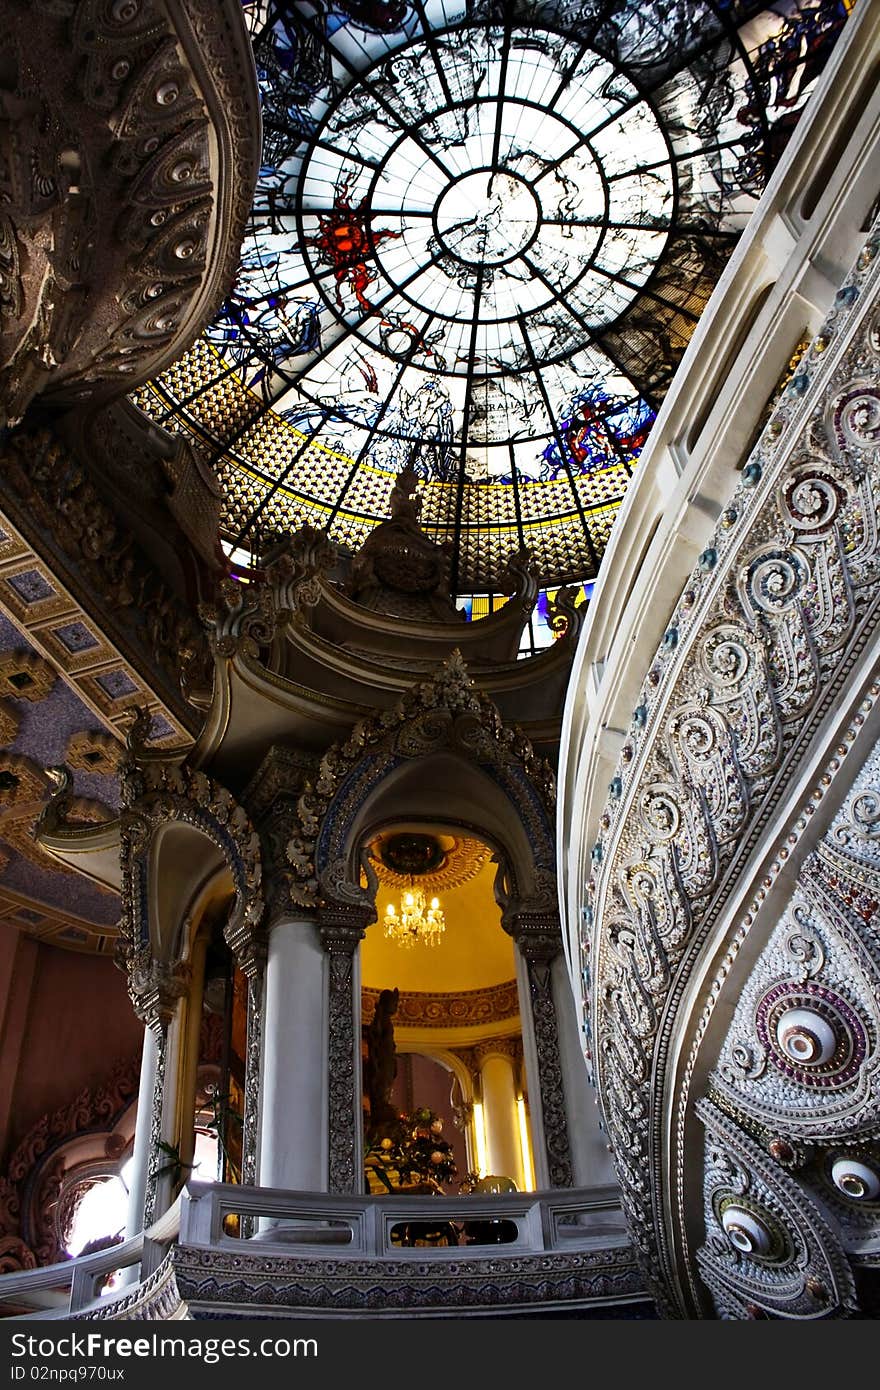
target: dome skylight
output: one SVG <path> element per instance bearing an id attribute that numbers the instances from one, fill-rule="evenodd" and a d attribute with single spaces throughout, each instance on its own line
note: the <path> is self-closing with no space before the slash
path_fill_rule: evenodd
<path id="1" fill-rule="evenodd" d="M 226 542 L 246 547 L 309 522 L 352 551 L 384 517 L 396 473 L 410 462 L 422 478 L 422 525 L 433 539 L 451 545 L 454 589 L 497 590 L 505 560 L 523 544 L 533 549 L 545 585 L 595 576 L 615 513 L 677 363 L 805 96 L 818 49 L 831 45 L 838 6 L 665 3 L 536 2 L 493 6 L 447 2 L 302 4 L 263 0 L 246 6 L 264 105 L 264 159 L 236 285 L 211 327 L 187 355 L 134 398 L 158 421 L 187 433 L 210 460 L 224 485 Z"/>

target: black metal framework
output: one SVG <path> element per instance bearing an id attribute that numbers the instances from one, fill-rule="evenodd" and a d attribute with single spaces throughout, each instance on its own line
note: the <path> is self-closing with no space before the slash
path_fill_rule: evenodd
<path id="1" fill-rule="evenodd" d="M 455 590 L 494 589 L 507 555 L 525 543 L 535 551 L 545 585 L 594 576 L 614 514 L 689 337 L 845 17 L 844 3 L 752 3 L 571 0 L 493 5 L 435 0 L 324 4 L 259 0 L 246 5 L 264 103 L 264 159 L 236 287 L 197 348 L 135 397 L 156 419 L 192 435 L 218 472 L 226 493 L 225 530 L 233 546 L 310 521 L 353 550 L 383 516 L 395 474 L 412 463 L 424 481 L 422 519 L 428 533 L 451 544 Z"/>

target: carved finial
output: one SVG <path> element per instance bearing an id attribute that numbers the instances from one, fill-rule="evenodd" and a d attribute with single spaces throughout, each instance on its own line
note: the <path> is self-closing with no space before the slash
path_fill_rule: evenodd
<path id="1" fill-rule="evenodd" d="M 533 553 L 528 546 L 522 545 L 508 557 L 500 574 L 498 584 L 500 592 L 509 595 L 512 601 L 524 610 L 530 609 L 537 600 L 539 571 Z"/>
<path id="2" fill-rule="evenodd" d="M 460 649 L 455 647 L 444 663 L 444 669 L 452 675 L 458 676 L 472 686 L 473 682 L 468 672 L 465 660 Z"/>
<path id="3" fill-rule="evenodd" d="M 573 640 L 580 628 L 583 612 L 575 603 L 581 592 L 580 584 L 572 584 L 559 589 L 554 598 L 548 605 L 548 622 L 551 629 L 557 636 L 563 636 Z"/>
<path id="4" fill-rule="evenodd" d="M 390 515 L 392 519 L 407 520 L 417 524 L 422 504 L 422 498 L 416 491 L 418 484 L 418 474 L 410 463 L 397 474 L 395 485 L 390 494 Z"/>
<path id="5" fill-rule="evenodd" d="M 128 729 L 125 740 L 128 761 L 135 761 L 142 757 L 147 751 L 147 747 L 151 734 L 153 717 L 149 709 L 145 706 L 138 705 L 133 707 L 133 717 Z"/>
<path id="6" fill-rule="evenodd" d="M 73 800 L 73 777 L 69 769 L 64 764 L 45 768 L 45 774 L 53 784 L 55 789 L 40 814 L 34 828 L 34 837 L 38 838 L 44 833 L 53 834 L 64 825 Z"/>

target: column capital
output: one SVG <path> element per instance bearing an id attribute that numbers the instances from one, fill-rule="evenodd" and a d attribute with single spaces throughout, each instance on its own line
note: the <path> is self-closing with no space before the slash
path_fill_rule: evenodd
<path id="1" fill-rule="evenodd" d="M 337 902 L 325 902 L 318 910 L 317 921 L 322 943 L 328 952 L 353 954 L 365 934 L 366 928 L 375 917 L 375 909 L 369 904 L 349 904 Z"/>
<path id="2" fill-rule="evenodd" d="M 157 1034 L 161 1034 L 172 1022 L 180 1000 L 188 993 L 191 981 L 191 967 L 185 962 L 165 963 L 153 958 L 147 947 L 124 951 L 118 961 L 127 974 L 129 995 L 136 1015 Z"/>
<path id="3" fill-rule="evenodd" d="M 550 962 L 560 953 L 562 946 L 560 925 L 558 913 L 522 910 L 510 915 L 505 924 L 506 929 L 514 939 L 521 954 L 529 962 Z"/>
<path id="4" fill-rule="evenodd" d="M 265 965 L 268 947 L 268 932 L 245 920 L 238 923 L 229 923 L 224 931 L 224 939 L 232 952 L 236 962 L 249 980 L 255 979 Z"/>
<path id="5" fill-rule="evenodd" d="M 480 1067 L 489 1058 L 493 1056 L 507 1058 L 517 1067 L 522 1060 L 523 1054 L 522 1041 L 520 1037 L 503 1037 L 505 1038 L 486 1039 L 474 1045 L 468 1050 L 475 1062 Z"/>

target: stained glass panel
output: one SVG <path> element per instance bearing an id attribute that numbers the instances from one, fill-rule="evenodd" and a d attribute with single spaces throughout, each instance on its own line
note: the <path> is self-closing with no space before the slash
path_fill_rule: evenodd
<path id="1" fill-rule="evenodd" d="M 245 4 L 263 104 L 263 160 L 236 284 L 199 343 L 134 398 L 157 422 L 187 433 L 215 469 L 225 491 L 224 527 L 229 546 L 255 547 L 308 521 L 351 550 L 385 517 L 395 473 L 412 463 L 422 480 L 422 522 L 433 539 L 450 544 L 457 592 L 493 592 L 507 556 L 525 544 L 533 550 L 546 587 L 595 576 L 613 520 L 677 364 L 846 17 L 846 3 L 747 3 L 743 0 L 529 0 L 495 5 L 476 0 L 334 0 L 334 4 L 256 0 Z"/>

